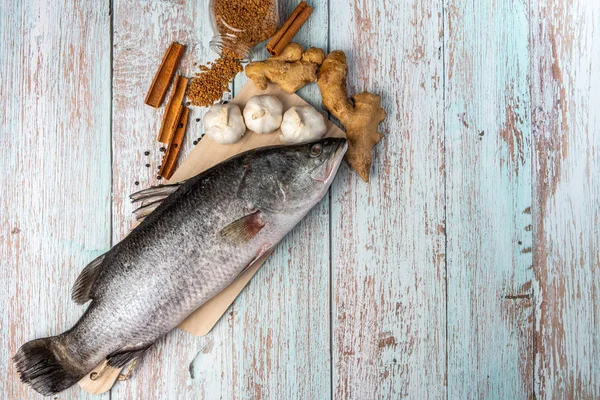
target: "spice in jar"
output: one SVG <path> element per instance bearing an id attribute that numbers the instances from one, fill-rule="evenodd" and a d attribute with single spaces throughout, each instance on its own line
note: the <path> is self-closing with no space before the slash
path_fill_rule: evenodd
<path id="1" fill-rule="evenodd" d="M 279 22 L 278 18 L 277 1 L 273 0 L 212 0 L 212 10 L 216 30 L 221 35 L 225 35 L 229 37 L 234 37 L 249 47 L 251 47 L 269 38 L 276 32 Z"/>
<path id="2" fill-rule="evenodd" d="M 211 42 L 211 48 L 221 55 L 212 63 L 205 65 L 199 65 L 200 72 L 191 81 L 188 87 L 187 96 L 192 105 L 206 107 L 211 105 L 220 100 L 225 92 L 229 92 L 229 83 L 238 73 L 243 71 L 242 62 L 249 61 L 252 47 L 272 36 L 277 29 L 279 23 L 278 14 L 278 0 L 211 0 L 211 7 L 212 22 L 215 35 Z"/>

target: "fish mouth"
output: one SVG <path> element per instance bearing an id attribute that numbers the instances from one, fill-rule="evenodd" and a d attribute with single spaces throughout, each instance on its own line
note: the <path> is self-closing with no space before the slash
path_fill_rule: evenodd
<path id="1" fill-rule="evenodd" d="M 315 178 L 316 181 L 329 184 L 333 180 L 346 152 L 348 148 L 348 143 L 346 139 L 343 139 L 339 141 L 336 149 L 326 162 L 326 167 L 323 175 L 319 177 Z"/>

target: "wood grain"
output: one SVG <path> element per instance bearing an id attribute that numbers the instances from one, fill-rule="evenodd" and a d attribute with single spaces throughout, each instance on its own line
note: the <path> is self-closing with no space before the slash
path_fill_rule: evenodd
<path id="1" fill-rule="evenodd" d="M 333 397 L 341 399 L 445 398 L 445 350 L 444 193 L 442 16 L 442 1 L 423 2 L 417 1 L 388 2 L 332 0 L 330 4 L 330 50 L 340 49 L 348 54 L 350 94 L 366 90 L 381 94 L 387 117 L 380 129 L 384 134 L 384 140 L 375 148 L 371 182 L 366 184 L 352 171 L 344 166 L 339 173 L 331 192 L 333 384 Z"/>
<path id="2" fill-rule="evenodd" d="M 534 142 L 533 146 L 534 184 L 533 231 L 535 237 L 534 258 L 535 272 L 538 282 L 536 305 L 536 395 L 540 398 L 600 399 L 600 244 L 600 121 L 598 117 L 600 84 L 600 3 L 582 0 L 571 1 L 559 0 L 551 2 L 532 0 L 531 13 L 532 28 L 530 48 L 532 53 L 531 80 L 533 111 Z"/>
<path id="3" fill-rule="evenodd" d="M 447 246 L 448 295 L 448 398 L 530 398 L 533 394 L 533 293 L 531 212 L 531 171 L 530 157 L 531 141 L 528 36 L 528 4 L 526 0 L 481 2 L 455 0 L 447 3 L 445 26 L 445 102 Z"/>
<path id="4" fill-rule="evenodd" d="M 582 0 L 517 0 L 508 2 L 331 0 L 311 3 L 315 10 L 295 40 L 305 44 L 344 50 L 348 54 L 350 93 L 368 89 L 381 94 L 388 116 L 382 128 L 386 138 L 376 147 L 372 182 L 366 185 L 344 165 L 328 197 L 289 235 L 209 335 L 198 338 L 176 329 L 141 358 L 131 380 L 117 384 L 106 398 L 350 398 L 600 398 L 600 238 L 600 130 L 597 95 L 600 90 L 600 2 Z M 19 2 L 0 0 L 0 203 L 0 280 L 6 289 L 0 292 L 0 398 L 40 398 L 19 382 L 10 358 L 26 340 L 59 333 L 72 325 L 85 309 L 70 302 L 69 289 L 84 265 L 122 238 L 134 223 L 129 193 L 155 183 L 162 154 L 155 140 L 162 112 L 142 103 L 166 48 L 175 40 L 188 45 L 180 69 L 189 76 L 195 63 L 215 58 L 208 48 L 211 32 L 206 2 L 119 0 L 88 3 L 38 0 Z M 203 109 L 192 108 L 182 160 L 202 133 Z M 318 88 L 314 84 L 299 93 L 319 108 Z M 78 387 L 62 393 L 59 398 L 87 398 Z M 282 21 L 298 2 L 281 0 Z M 238 91 L 247 79 L 240 74 L 233 85 Z M 268 56 L 262 46 L 255 57 Z"/>
<path id="5" fill-rule="evenodd" d="M 0 397 L 4 399 L 25 399 L 44 398 L 19 381 L 11 358 L 22 344 L 36 338 L 59 334 L 71 327 L 83 313 L 84 308 L 70 300 L 70 289 L 82 268 L 90 261 L 110 248 L 110 21 L 108 3 L 36 0 L 27 2 L 0 1 L 0 176 L 0 279 L 2 289 L 0 296 Z M 88 398 L 76 387 L 61 393 L 61 399 Z"/>

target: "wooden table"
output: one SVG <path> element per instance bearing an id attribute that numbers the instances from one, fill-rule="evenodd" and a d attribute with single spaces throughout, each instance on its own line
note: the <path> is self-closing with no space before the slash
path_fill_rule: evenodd
<path id="1" fill-rule="evenodd" d="M 178 330 L 164 338 L 144 356 L 130 381 L 115 385 L 109 398 L 303 399 L 492 398 L 599 398 L 600 390 L 600 2 L 584 0 L 430 1 L 314 0 L 315 11 L 297 39 L 304 44 L 347 51 L 351 92 L 368 89 L 381 94 L 389 115 L 382 127 L 386 139 L 376 148 L 372 180 L 367 185 L 344 165 L 327 198 L 289 235 L 209 336 L 199 338 Z M 166 46 L 174 39 L 188 45 L 182 71 L 192 73 L 192 63 L 210 60 L 207 1 L 135 1 L 0 0 L 0 311 L 0 398 L 36 398 L 35 392 L 19 383 L 9 358 L 27 340 L 60 332 L 74 324 L 85 308 L 69 300 L 70 287 L 83 266 L 125 235 L 133 221 L 128 194 L 157 182 L 155 175 L 161 156 L 155 141 L 162 112 L 143 105 L 143 98 Z M 194 109 L 184 152 L 202 132 L 201 109 Z M 313 85 L 299 94 L 319 106 L 318 89 Z M 86 398 L 77 386 L 58 398 Z M 281 0 L 282 14 L 287 16 L 297 2 Z M 245 81 L 241 75 L 232 85 L 235 92 Z"/>

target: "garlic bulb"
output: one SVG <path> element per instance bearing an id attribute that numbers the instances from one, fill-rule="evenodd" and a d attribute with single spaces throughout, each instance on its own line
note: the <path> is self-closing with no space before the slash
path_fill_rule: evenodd
<path id="1" fill-rule="evenodd" d="M 248 129 L 260 134 L 265 134 L 272 133 L 280 127 L 282 121 L 283 107 L 282 103 L 277 97 L 269 95 L 259 95 L 249 99 L 244 109 L 243 113 L 245 122 Z"/>
<path id="2" fill-rule="evenodd" d="M 311 106 L 305 106 L 295 106 L 290 108 L 284 115 L 281 127 L 282 134 L 280 138 L 283 143 L 295 143 L 306 142 L 321 139 L 325 134 L 327 129 L 323 115 Z"/>
<path id="3" fill-rule="evenodd" d="M 214 104 L 204 117 L 205 134 L 217 142 L 223 144 L 231 144 L 236 142 L 244 135 L 246 128 L 240 109 L 237 105 L 230 103 L 226 104 Z"/>

